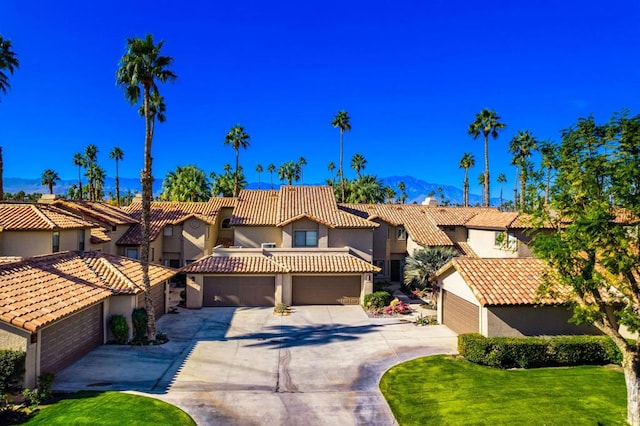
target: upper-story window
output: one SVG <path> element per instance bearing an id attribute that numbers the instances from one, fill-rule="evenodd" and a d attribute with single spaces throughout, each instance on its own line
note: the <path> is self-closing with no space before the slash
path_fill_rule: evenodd
<path id="1" fill-rule="evenodd" d="M 59 231 L 54 231 L 52 237 L 52 252 L 55 252 L 53 253 L 60 251 L 60 235 Z"/>
<path id="2" fill-rule="evenodd" d="M 171 226 L 165 226 L 164 229 L 164 233 L 163 233 L 165 237 L 172 237 L 173 235 L 173 227 Z"/>
<path id="3" fill-rule="evenodd" d="M 221 225 L 221 229 L 229 229 L 231 228 L 230 221 L 231 223 L 231 218 L 226 218 L 222 220 Z"/>
<path id="4" fill-rule="evenodd" d="M 126 257 L 133 259 L 138 259 L 138 249 L 136 248 L 127 248 L 126 251 Z"/>
<path id="5" fill-rule="evenodd" d="M 85 249 L 85 229 L 80 229 L 78 232 L 78 250 L 80 251 L 84 251 Z"/>
<path id="6" fill-rule="evenodd" d="M 407 239 L 407 232 L 405 228 L 403 227 L 399 227 L 397 228 L 396 239 L 399 241 L 403 241 Z"/>
<path id="7" fill-rule="evenodd" d="M 294 247 L 318 247 L 318 232 L 315 230 L 298 230 L 294 232 Z"/>
<path id="8" fill-rule="evenodd" d="M 517 238 L 514 234 L 501 231 L 495 231 L 495 239 L 494 243 L 496 248 L 507 250 L 515 250 L 517 247 L 517 242 L 518 242 Z"/>

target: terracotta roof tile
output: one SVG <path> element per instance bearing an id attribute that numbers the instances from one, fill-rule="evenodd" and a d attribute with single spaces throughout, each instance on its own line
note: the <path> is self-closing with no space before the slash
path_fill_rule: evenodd
<path id="1" fill-rule="evenodd" d="M 537 290 L 543 281 L 543 275 L 546 269 L 545 263 L 535 258 L 479 258 L 457 257 L 441 268 L 435 275 L 440 276 L 453 268 L 458 272 L 471 289 L 482 306 L 511 305 L 530 305 L 539 303 Z"/>
<path id="2" fill-rule="evenodd" d="M 92 244 L 100 244 L 109 242 L 111 239 L 108 234 L 106 229 L 102 228 L 93 228 L 92 227 L 91 232 L 90 240 Z"/>
<path id="3" fill-rule="evenodd" d="M 55 200 L 52 205 L 81 214 L 97 221 L 104 225 L 107 224 L 112 226 L 117 225 L 135 224 L 139 221 L 120 208 L 104 202 L 61 200 Z"/>
<path id="4" fill-rule="evenodd" d="M 141 273 L 142 269 L 139 262 L 131 259 L 94 252 L 63 252 L 50 255 L 35 257 L 12 263 L 0 264 L 0 320 L 17 326 L 32 332 L 43 326 L 101 301 L 113 294 L 136 294 L 142 292 Z M 150 284 L 155 285 L 175 275 L 175 270 L 157 265 L 150 265 Z"/>
<path id="5" fill-rule="evenodd" d="M 277 218 L 279 195 L 279 191 L 273 190 L 244 190 L 239 193 L 237 204 L 234 210 L 230 224 L 233 226 L 275 226 L 277 222 Z"/>
<path id="6" fill-rule="evenodd" d="M 202 273 L 231 274 L 235 273 L 256 274 L 269 274 L 282 273 L 286 272 L 285 268 L 281 265 L 273 261 L 270 257 L 259 254 L 238 256 L 226 256 L 210 255 L 181 269 L 182 272 L 189 273 Z"/>
<path id="7" fill-rule="evenodd" d="M 51 205 L 34 203 L 33 204 L 23 203 L 0 203 L 0 226 L 5 230 L 43 230 L 66 229 L 78 229 L 88 227 L 94 227 L 93 223 L 82 219 L 80 216 Z"/>
<path id="8" fill-rule="evenodd" d="M 479 257 L 467 242 L 457 242 L 453 245 L 460 251 L 463 256 L 477 258 Z"/>
<path id="9" fill-rule="evenodd" d="M 494 208 L 484 207 L 466 207 L 430 206 L 425 206 L 424 212 L 431 217 L 434 222 L 439 226 L 461 226 L 475 216 L 482 213 L 487 213 L 498 212 L 498 210 Z"/>
<path id="10" fill-rule="evenodd" d="M 512 223 L 518 218 L 519 213 L 515 212 L 488 211 L 480 213 L 467 221 L 465 225 L 469 228 L 485 228 L 506 230 L 511 227 Z"/>
<path id="11" fill-rule="evenodd" d="M 379 268 L 355 256 L 346 254 L 329 254 L 307 255 L 274 255 L 273 259 L 279 263 L 284 265 L 291 273 L 356 273 L 379 272 Z"/>

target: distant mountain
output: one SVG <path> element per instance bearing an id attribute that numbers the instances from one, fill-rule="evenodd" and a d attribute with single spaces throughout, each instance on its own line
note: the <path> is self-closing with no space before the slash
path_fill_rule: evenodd
<path id="1" fill-rule="evenodd" d="M 422 203 L 430 194 L 442 204 L 443 200 L 453 205 L 462 204 L 463 200 L 463 191 L 459 188 L 453 186 L 427 182 L 410 176 L 391 176 L 380 178 L 384 185 L 388 185 L 399 193 L 397 188 L 400 181 L 405 183 L 408 198 L 406 203 Z M 22 191 L 26 193 L 47 193 L 47 188 L 40 184 L 40 179 L 30 179 L 7 177 L 4 181 L 4 191 L 10 193 Z M 120 182 L 121 194 L 129 190 L 135 193 L 141 192 L 139 178 L 133 178 L 121 177 Z M 54 189 L 55 194 L 66 194 L 72 185 L 77 184 L 77 180 L 64 179 L 58 182 Z M 107 177 L 105 181 L 105 194 L 115 193 L 115 179 Z M 481 204 L 481 196 L 476 194 L 469 194 L 469 205 Z M 153 193 L 158 196 L 161 191 L 162 179 L 155 179 L 153 186 Z M 247 189 L 258 189 L 258 182 L 252 182 L 247 185 Z M 270 187 L 270 183 L 262 182 L 259 187 L 266 189 Z M 492 205 L 497 205 L 500 201 L 496 198 L 492 198 Z M 274 189 L 278 189 L 281 184 L 274 184 Z M 437 191 L 441 187 L 441 194 Z M 313 185 L 320 185 L 319 182 Z"/>

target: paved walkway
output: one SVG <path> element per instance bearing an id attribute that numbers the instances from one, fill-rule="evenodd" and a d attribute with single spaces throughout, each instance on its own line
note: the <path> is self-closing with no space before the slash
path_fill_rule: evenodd
<path id="1" fill-rule="evenodd" d="M 422 356 L 456 352 L 456 335 L 444 326 L 415 327 L 412 323 L 398 319 L 371 319 L 357 306 L 309 306 L 296 308 L 294 313 L 286 317 L 275 316 L 270 308 L 207 308 L 195 311 L 181 309 L 178 315 L 166 315 L 158 322 L 158 329 L 169 334 L 170 342 L 159 347 L 102 346 L 58 374 L 53 388 L 58 391 L 95 390 L 109 389 L 135 391 L 170 402 L 188 412 L 199 425 L 337 425 L 390 425 L 396 423 L 378 388 L 379 379 L 387 369 L 400 362 Z"/>

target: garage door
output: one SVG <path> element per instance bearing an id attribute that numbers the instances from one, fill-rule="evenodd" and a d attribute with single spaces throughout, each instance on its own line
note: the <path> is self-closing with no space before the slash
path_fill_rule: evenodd
<path id="1" fill-rule="evenodd" d="M 332 305 L 352 305 L 359 304 L 360 300 L 361 286 L 361 276 L 293 276 L 292 298 L 294 305 L 309 305 L 313 304 Z"/>
<path id="2" fill-rule="evenodd" d="M 154 305 L 155 317 L 156 319 L 162 316 L 165 312 L 165 306 L 166 300 L 164 291 L 165 287 L 164 283 L 160 283 L 155 285 L 151 287 L 151 294 L 153 301 Z M 137 301 L 137 307 L 145 307 L 144 297 L 144 293 L 139 293 Z"/>
<path id="3" fill-rule="evenodd" d="M 50 372 L 56 372 L 62 369 L 103 343 L 103 303 L 94 306 L 55 323 L 43 329 L 41 333 L 41 373 Z"/>
<path id="4" fill-rule="evenodd" d="M 203 285 L 203 306 L 213 307 L 218 306 L 275 306 L 275 277 L 244 277 L 226 276 L 224 277 L 205 277 Z"/>
<path id="5" fill-rule="evenodd" d="M 479 307 L 445 290 L 443 291 L 442 310 L 443 324 L 447 326 L 453 331 L 459 334 L 468 333 L 479 333 Z"/>

